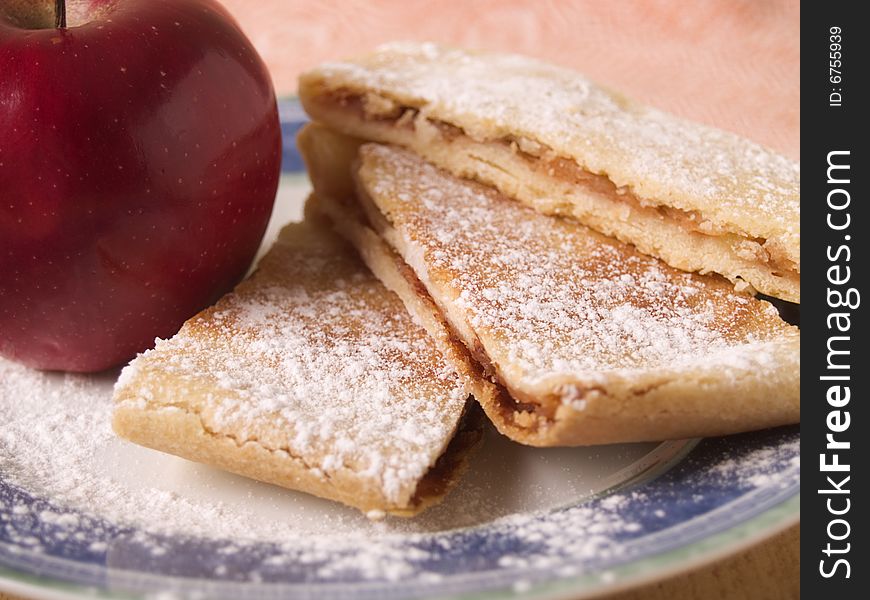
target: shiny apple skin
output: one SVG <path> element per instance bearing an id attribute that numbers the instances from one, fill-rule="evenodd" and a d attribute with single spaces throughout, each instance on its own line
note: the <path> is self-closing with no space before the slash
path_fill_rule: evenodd
<path id="1" fill-rule="evenodd" d="M 259 246 L 273 206 L 280 173 L 281 135 L 274 91 L 265 65 L 231 16 L 212 0 L 119 0 L 94 22 L 69 29 L 23 30 L 0 24 L 0 355 L 40 369 L 91 372 L 117 365 L 153 345 L 155 338 L 172 336 L 185 320 L 232 288 L 245 274 Z"/>

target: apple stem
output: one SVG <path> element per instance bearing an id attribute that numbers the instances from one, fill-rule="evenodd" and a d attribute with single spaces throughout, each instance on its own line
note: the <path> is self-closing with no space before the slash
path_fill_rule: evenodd
<path id="1" fill-rule="evenodd" d="M 66 11 L 65 0 L 55 0 L 55 28 L 66 28 L 67 26 Z"/>

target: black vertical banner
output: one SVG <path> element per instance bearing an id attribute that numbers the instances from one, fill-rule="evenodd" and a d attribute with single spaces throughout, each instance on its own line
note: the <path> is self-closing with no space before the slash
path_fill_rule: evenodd
<path id="1" fill-rule="evenodd" d="M 859 490 L 870 490 L 870 413 L 867 409 L 870 374 L 870 335 L 867 327 L 870 293 L 865 283 L 870 266 L 868 198 L 870 127 L 870 101 L 866 93 L 867 51 L 870 28 L 861 16 L 865 3 L 829 1 L 802 4 L 801 44 L 802 290 L 802 494 L 801 587 L 807 598 L 864 599 L 870 591 L 870 533 L 867 529 L 868 494 Z"/>

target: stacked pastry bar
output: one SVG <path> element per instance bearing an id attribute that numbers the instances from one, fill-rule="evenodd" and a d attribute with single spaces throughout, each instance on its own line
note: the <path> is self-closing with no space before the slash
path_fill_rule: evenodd
<path id="1" fill-rule="evenodd" d="M 373 271 L 403 299 L 458 369 L 476 377 L 475 395 L 496 427 L 514 440 L 533 445 L 595 444 L 729 433 L 799 421 L 799 331 L 781 320 L 773 306 L 750 295 L 754 288 L 788 299 L 799 299 L 798 167 L 748 141 L 634 105 L 565 70 L 520 57 L 468 53 L 429 45 L 393 44 L 355 61 L 326 64 L 302 76 L 300 94 L 307 111 L 319 122 L 302 133 L 299 141 L 323 207 L 340 232 L 355 244 Z"/>
<path id="2" fill-rule="evenodd" d="M 305 109 L 316 120 L 358 138 L 404 146 L 458 176 L 479 180 L 543 213 L 571 216 L 595 230 L 621 239 L 681 270 L 719 273 L 742 288 L 750 286 L 769 296 L 800 302 L 799 165 L 742 138 L 673 117 L 600 88 L 572 71 L 513 55 L 477 54 L 425 44 L 391 44 L 357 60 L 325 64 L 301 76 L 299 93 Z"/>

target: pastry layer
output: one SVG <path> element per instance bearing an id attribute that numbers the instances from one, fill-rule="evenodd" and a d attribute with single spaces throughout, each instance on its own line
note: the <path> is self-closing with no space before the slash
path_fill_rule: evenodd
<path id="1" fill-rule="evenodd" d="M 478 179 L 546 214 L 570 215 L 593 228 L 633 244 L 683 270 L 720 273 L 743 289 L 752 287 L 773 296 L 799 303 L 799 165 L 737 136 L 686 121 L 630 102 L 598 87 L 573 72 L 517 56 L 467 53 L 426 44 L 392 44 L 356 61 L 327 64 L 301 76 L 299 94 L 307 111 L 316 119 L 352 136 L 406 146 L 457 175 Z"/>
<path id="2" fill-rule="evenodd" d="M 495 392 L 478 398 L 497 427 L 515 440 L 536 445 L 596 444 L 723 434 L 799 421 L 799 331 L 782 322 L 770 304 L 732 291 L 730 285 L 720 278 L 683 273 L 573 222 L 536 213 L 483 186 L 458 179 L 397 148 L 369 144 L 361 147 L 360 197 L 370 223 L 412 269 L 431 299 L 429 306 L 398 292 L 431 332 L 437 321 L 424 313 L 435 311 L 497 384 Z M 331 211 L 338 221 L 354 218 L 352 212 L 342 208 Z M 363 249 L 372 244 L 359 235 L 354 243 Z M 419 295 L 423 290 L 410 285 L 404 288 Z"/>
<path id="3" fill-rule="evenodd" d="M 323 224 L 308 218 L 305 223 L 287 225 L 254 274 L 216 304 L 188 321 L 174 338 L 163 340 L 124 369 L 116 387 L 113 425 L 117 434 L 139 444 L 226 469 L 253 478 L 336 500 L 365 511 L 377 510 L 409 516 L 441 498 L 461 470 L 463 456 L 480 438 L 480 423 L 465 413 L 470 387 L 441 354 L 424 330 L 407 314 L 399 298 L 387 290 L 364 266 L 352 250 Z"/>

